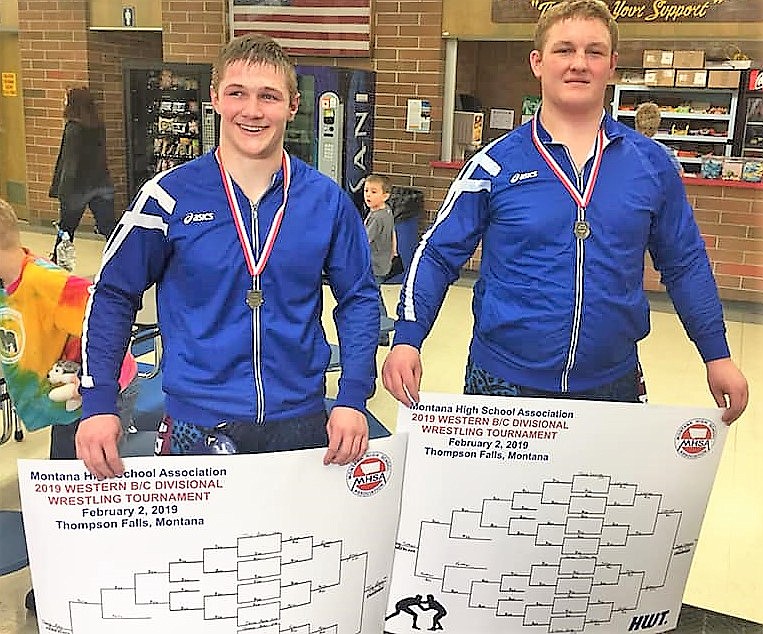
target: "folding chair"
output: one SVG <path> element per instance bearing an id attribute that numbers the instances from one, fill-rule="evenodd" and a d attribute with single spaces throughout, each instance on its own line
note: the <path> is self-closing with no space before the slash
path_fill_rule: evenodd
<path id="1" fill-rule="evenodd" d="M 22 516 L 20 511 L 0 510 L 0 544 L 0 576 L 18 571 L 28 565 L 28 558 Z"/>
<path id="2" fill-rule="evenodd" d="M 7 389 L 7 385 L 4 378 L 0 373 L 0 399 L 3 422 L 2 430 L 0 432 L 0 445 L 8 441 L 12 433 L 15 440 L 19 442 L 23 440 L 24 434 L 20 419 L 18 417 Z"/>
<path id="3" fill-rule="evenodd" d="M 139 388 L 133 419 L 135 431 L 125 434 L 120 445 L 120 453 L 123 457 L 153 455 L 157 428 L 164 414 L 164 396 L 161 386 L 161 359 L 162 353 L 161 334 L 157 323 L 148 324 L 136 323 L 132 329 L 130 351 L 137 360 Z"/>
<path id="4" fill-rule="evenodd" d="M 22 517 L 20 511 L 0 510 L 0 576 L 20 570 L 28 565 L 28 561 Z M 8 441 L 12 434 L 17 441 L 22 440 L 23 436 L 21 425 L 10 398 L 4 377 L 0 376 L 0 399 L 2 403 L 2 427 L 0 431 L 0 446 Z"/>

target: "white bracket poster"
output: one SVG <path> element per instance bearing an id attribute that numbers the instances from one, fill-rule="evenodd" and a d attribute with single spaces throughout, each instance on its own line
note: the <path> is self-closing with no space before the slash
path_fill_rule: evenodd
<path id="1" fill-rule="evenodd" d="M 414 409 L 400 408 L 398 430 L 409 434 L 401 512 L 385 630 L 391 634 L 411 634 L 420 630 L 441 630 L 450 634 L 522 634 L 664 632 L 675 627 L 702 520 L 726 434 L 720 410 L 582 401 L 423 394 Z"/>
<path id="2" fill-rule="evenodd" d="M 259 634 L 378 634 L 383 628 L 399 509 L 406 438 L 401 435 L 371 441 L 369 452 L 358 462 L 347 467 L 322 465 L 323 449 L 255 455 L 138 458 L 126 459 L 124 476 L 98 482 L 76 461 L 19 460 L 19 483 L 40 632 L 79 634 L 164 634 L 171 632 L 214 634 L 248 632 Z"/>

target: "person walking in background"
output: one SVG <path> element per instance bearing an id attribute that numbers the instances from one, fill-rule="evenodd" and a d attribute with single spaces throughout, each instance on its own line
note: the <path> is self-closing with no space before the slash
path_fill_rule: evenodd
<path id="1" fill-rule="evenodd" d="M 90 208 L 95 220 L 97 232 L 108 238 L 116 225 L 114 200 L 114 188 L 107 165 L 105 128 L 92 94 L 87 87 L 68 88 L 65 97 L 63 114 L 65 126 L 49 192 L 50 198 L 58 198 L 60 205 L 57 239 L 54 245 L 52 259 L 57 262 L 57 248 L 65 232 L 72 242 L 86 207 Z"/>
<path id="2" fill-rule="evenodd" d="M 638 106 L 635 113 L 635 129 L 642 134 L 650 138 L 652 138 L 658 130 L 661 120 L 661 114 L 658 105 L 652 102 L 645 102 Z M 683 168 L 672 149 L 659 141 L 651 139 L 656 143 L 665 151 L 679 174 L 683 174 Z"/>
<path id="3" fill-rule="evenodd" d="M 391 180 L 385 175 L 371 174 L 364 181 L 364 200 L 369 211 L 365 218 L 364 223 L 371 250 L 372 269 L 375 280 L 379 288 L 379 297 L 380 319 L 387 318 L 388 314 L 384 303 L 381 286 L 389 274 L 395 252 L 394 243 L 394 218 L 391 210 L 387 203 L 391 193 L 392 187 Z M 381 321 L 378 344 L 382 346 L 389 346 L 389 333 L 381 333 Z"/>
<path id="4" fill-rule="evenodd" d="M 541 84 L 542 104 L 531 121 L 488 145 L 466 163 L 449 190 L 432 226 L 423 234 L 401 292 L 393 347 L 382 368 L 384 386 L 407 407 L 418 399 L 422 369 L 419 351 L 442 305 L 446 291 L 479 243 L 483 243 L 480 276 L 474 286 L 474 325 L 465 379 L 465 393 L 507 396 L 531 396 L 639 402 L 640 384 L 637 343 L 649 334 L 649 303 L 643 288 L 645 252 L 649 252 L 688 335 L 705 361 L 709 389 L 727 424 L 739 418 L 748 400 L 747 382 L 730 357 L 722 309 L 705 247 L 680 178 L 664 151 L 651 140 L 607 115 L 603 106 L 606 89 L 617 64 L 618 27 L 606 4 L 599 0 L 563 0 L 544 12 L 538 21 L 529 65 Z"/>
<path id="5" fill-rule="evenodd" d="M 227 42 L 213 66 L 211 102 L 221 119 L 219 148 L 156 176 L 144 185 L 120 221 L 104 253 L 85 324 L 82 379 L 83 419 L 77 434 L 77 454 L 97 477 L 111 477 L 124 472 L 117 445 L 121 430 L 116 415 L 116 369 L 144 291 L 155 284 L 163 350 L 162 380 L 166 413 L 157 443 L 160 454 L 254 453 L 325 447 L 324 464 L 347 464 L 365 454 L 369 431 L 364 407 L 376 380 L 375 356 L 379 322 L 378 292 L 372 276 L 369 246 L 360 215 L 351 199 L 334 181 L 287 153 L 283 146 L 286 124 L 295 117 L 300 101 L 294 64 L 273 39 L 252 33 Z M 343 366 L 335 405 L 327 417 L 324 401 L 330 349 L 321 320 L 323 305 L 322 272 L 336 300 L 334 314 Z"/>

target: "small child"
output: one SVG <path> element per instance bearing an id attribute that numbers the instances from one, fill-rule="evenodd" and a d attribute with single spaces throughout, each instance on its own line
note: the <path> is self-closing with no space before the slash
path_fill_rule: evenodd
<path id="1" fill-rule="evenodd" d="M 51 426 L 50 459 L 76 459 L 75 435 L 81 412 L 76 373 L 81 361 L 80 339 L 91 281 L 71 274 L 49 261 L 35 256 L 22 246 L 17 216 L 10 204 L 0 198 L 0 362 L 9 393 L 19 416 L 29 431 Z M 124 429 L 132 425 L 132 413 L 137 395 L 137 363 L 129 352 L 124 359 L 120 376 L 120 415 Z M 66 367 L 66 381 L 73 384 L 62 398 L 57 397 L 62 388 L 50 380 L 56 377 L 54 368 Z M 26 599 L 26 608 L 34 610 L 34 596 L 31 590 Z"/>
<path id="2" fill-rule="evenodd" d="M 386 175 L 371 174 L 365 179 L 364 188 L 364 200 L 369 210 L 364 222 L 370 245 L 373 273 L 379 288 L 380 318 L 388 317 L 380 286 L 390 271 L 392 259 L 395 254 L 394 225 L 394 218 L 391 210 L 387 204 L 392 188 L 391 181 Z M 383 346 L 389 346 L 389 334 L 380 332 L 378 345 Z"/>

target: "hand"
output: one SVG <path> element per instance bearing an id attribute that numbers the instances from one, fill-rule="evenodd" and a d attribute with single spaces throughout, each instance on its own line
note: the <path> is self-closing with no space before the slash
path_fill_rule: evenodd
<path id="1" fill-rule="evenodd" d="M 744 411 L 748 401 L 748 386 L 745 377 L 730 358 L 724 358 L 706 362 L 708 385 L 718 407 L 725 408 L 722 419 L 725 423 L 731 425 Z"/>
<path id="2" fill-rule="evenodd" d="M 332 464 L 345 465 L 358 459 L 364 455 L 368 447 L 368 439 L 369 433 L 367 421 L 365 414 L 353 408 L 340 406 L 335 406 L 330 413 L 327 425 L 327 430 L 329 442 L 327 451 L 323 460 L 324 465 Z"/>
<path id="3" fill-rule="evenodd" d="M 77 458 L 83 460 L 88 471 L 100 480 L 107 478 L 112 478 L 124 472 L 124 466 L 118 452 L 117 446 L 122 433 L 122 427 L 119 419 L 116 415 L 106 414 L 100 414 L 85 419 L 80 422 L 75 439 Z"/>
<path id="4" fill-rule="evenodd" d="M 405 344 L 398 344 L 393 347 L 385 360 L 382 371 L 383 384 L 388 391 L 399 401 L 408 407 L 419 400 L 419 390 L 422 374 L 422 366 L 419 351 L 412 346 Z"/>

